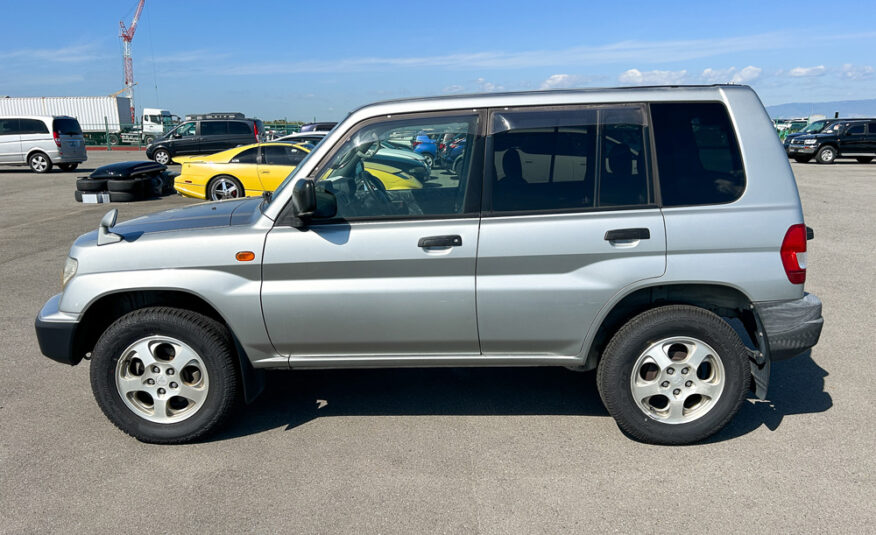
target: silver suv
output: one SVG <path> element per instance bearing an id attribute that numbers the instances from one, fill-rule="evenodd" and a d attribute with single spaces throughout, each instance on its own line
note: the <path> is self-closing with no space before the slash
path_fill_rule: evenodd
<path id="1" fill-rule="evenodd" d="M 87 160 L 85 141 L 80 125 L 76 118 L 67 116 L 0 116 L 0 165 L 28 165 L 34 172 L 41 173 L 49 172 L 55 164 L 63 171 L 74 171 L 79 164 Z"/>
<path id="2" fill-rule="evenodd" d="M 199 204 L 115 224 L 115 210 L 105 216 L 98 229 L 75 240 L 63 271 L 63 292 L 47 301 L 35 323 L 41 349 L 47 357 L 72 365 L 90 358 L 91 384 L 99 406 L 115 425 L 143 442 L 178 443 L 196 439 L 220 426 L 238 400 L 251 401 L 261 390 L 263 369 L 435 366 L 559 366 L 596 371 L 599 391 L 607 409 L 627 435 L 646 442 L 684 445 L 717 432 L 733 417 L 750 388 L 765 397 L 771 361 L 792 357 L 815 345 L 822 329 L 821 301 L 804 291 L 807 234 L 795 181 L 783 149 L 756 94 L 744 85 L 541 92 L 443 97 L 384 102 L 357 109 L 308 155 L 271 197 Z M 425 184 L 369 163 L 385 144 L 408 146 L 424 133 L 460 139 L 464 164 L 458 176 L 441 173 Z"/>

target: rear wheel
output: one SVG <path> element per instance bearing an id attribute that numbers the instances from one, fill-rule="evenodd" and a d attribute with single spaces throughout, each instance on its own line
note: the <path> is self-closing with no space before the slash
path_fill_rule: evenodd
<path id="1" fill-rule="evenodd" d="M 875 158 L 871 157 L 857 157 L 856 160 L 860 163 L 869 163 Z"/>
<path id="2" fill-rule="evenodd" d="M 73 171 L 77 168 L 79 164 L 77 163 L 60 163 L 58 165 L 61 170 L 66 172 Z"/>
<path id="3" fill-rule="evenodd" d="M 622 430 L 638 440 L 659 444 L 685 444 L 702 440 L 724 427 L 739 409 L 750 382 L 750 371 L 746 350 L 735 331 L 717 315 L 697 307 L 676 305 L 652 309 L 633 318 L 614 335 L 604 353 L 598 369 L 597 382 L 603 402 Z"/>
<path id="4" fill-rule="evenodd" d="M 238 398 L 239 382 L 233 357 L 231 337 L 223 325 L 205 316 L 189 311 L 165 307 L 155 307 L 133 311 L 114 322 L 103 334 L 92 352 L 91 383 L 97 403 L 108 418 L 123 431 L 141 441 L 156 443 L 181 443 L 195 440 L 216 429 L 230 414 Z"/>
<path id="5" fill-rule="evenodd" d="M 120 139 L 118 135 L 114 133 L 112 133 L 108 135 L 107 140 L 110 145 L 117 145 L 120 143 Z"/>
<path id="6" fill-rule="evenodd" d="M 817 161 L 822 164 L 832 164 L 835 162 L 837 154 L 835 149 L 830 146 L 826 146 L 821 148 L 818 152 L 816 156 Z"/>
<path id="7" fill-rule="evenodd" d="M 207 199 L 215 201 L 244 197 L 245 193 L 243 187 L 237 179 L 229 175 L 219 175 L 211 180 L 207 188 Z"/>
<path id="8" fill-rule="evenodd" d="M 46 173 L 51 171 L 53 165 L 50 159 L 46 154 L 39 152 L 35 152 L 28 157 L 28 164 L 32 171 L 39 173 Z"/>
<path id="9" fill-rule="evenodd" d="M 423 153 L 424 160 L 427 166 L 431 169 L 433 166 L 434 160 L 431 154 L 425 153 Z"/>

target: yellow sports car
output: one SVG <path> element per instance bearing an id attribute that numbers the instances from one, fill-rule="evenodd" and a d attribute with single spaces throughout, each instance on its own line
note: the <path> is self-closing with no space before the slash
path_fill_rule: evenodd
<path id="1" fill-rule="evenodd" d="M 238 147 L 210 155 L 198 156 L 174 157 L 174 161 L 182 164 L 181 174 L 176 177 L 174 187 L 182 196 L 211 200 L 219 200 L 251 196 L 259 196 L 266 191 L 274 191 L 310 151 L 312 146 L 300 144 L 278 143 L 264 143 Z M 366 161 L 364 166 L 366 170 L 383 183 L 387 190 L 422 189 L 422 183 L 412 176 L 394 167 L 380 163 Z"/>

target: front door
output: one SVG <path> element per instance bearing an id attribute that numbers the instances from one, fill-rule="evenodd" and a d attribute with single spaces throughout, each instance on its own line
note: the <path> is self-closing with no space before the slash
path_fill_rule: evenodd
<path id="1" fill-rule="evenodd" d="M 171 135 L 169 143 L 173 154 L 184 155 L 199 154 L 200 146 L 200 138 L 197 131 L 197 122 L 191 121 L 180 125 L 175 129 Z"/>
<path id="2" fill-rule="evenodd" d="M 336 198 L 337 214 L 329 219 L 313 220 L 305 230 L 278 225 L 268 233 L 264 253 L 262 299 L 265 323 L 276 350 L 297 360 L 324 358 L 388 357 L 401 359 L 415 355 L 476 355 L 479 351 L 475 298 L 475 272 L 479 224 L 480 158 L 469 157 L 460 179 L 435 170 L 428 184 L 408 179 L 399 169 L 392 190 L 383 183 L 387 176 L 371 174 L 363 163 L 379 149 L 379 140 L 406 140 L 424 128 L 467 134 L 471 139 L 468 145 L 484 147 L 478 134 L 479 115 L 468 113 L 373 120 L 345 137 L 346 141 L 319 164 L 315 173 L 316 188 Z"/>
<path id="3" fill-rule="evenodd" d="M 481 226 L 476 280 L 478 321 L 483 355 L 534 355 L 571 356 L 579 354 L 590 325 L 613 296 L 634 282 L 664 274 L 666 246 L 663 221 L 651 184 L 647 116 L 640 105 L 497 110 L 491 117 L 486 159 L 487 181 L 485 211 Z"/>
<path id="4" fill-rule="evenodd" d="M 0 163 L 24 163 L 24 158 L 21 147 L 19 125 L 19 119 L 13 118 L 7 118 L 5 119 L 0 119 Z"/>

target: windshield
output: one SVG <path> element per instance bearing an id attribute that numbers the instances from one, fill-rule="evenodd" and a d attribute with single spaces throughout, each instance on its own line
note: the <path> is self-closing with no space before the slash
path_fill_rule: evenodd
<path id="1" fill-rule="evenodd" d="M 826 125 L 828 121 L 816 121 L 810 124 L 801 131 L 807 133 L 818 133 L 822 131 Z"/>

